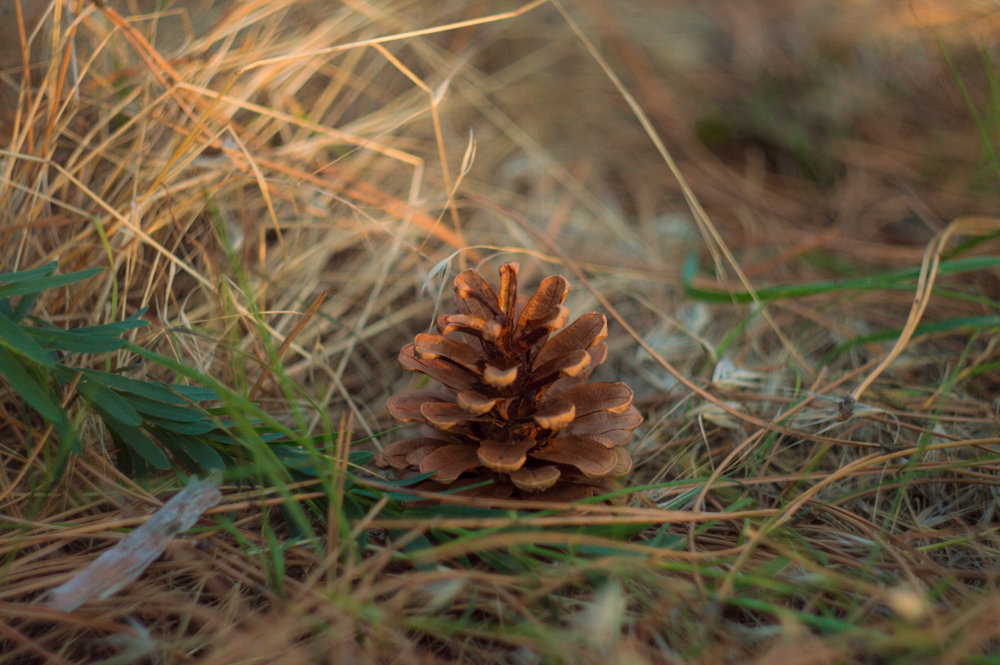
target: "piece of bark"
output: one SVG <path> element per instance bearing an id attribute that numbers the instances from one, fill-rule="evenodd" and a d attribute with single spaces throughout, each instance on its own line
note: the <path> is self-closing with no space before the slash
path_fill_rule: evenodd
<path id="1" fill-rule="evenodd" d="M 168 544 L 178 535 L 189 529 L 205 511 L 219 503 L 223 497 L 218 489 L 221 479 L 216 473 L 203 480 L 193 476 L 185 488 L 179 492 L 145 522 L 100 556 L 70 580 L 50 592 L 47 604 L 54 609 L 70 612 L 92 598 L 106 598 L 137 578 L 149 565 L 161 555 Z"/>

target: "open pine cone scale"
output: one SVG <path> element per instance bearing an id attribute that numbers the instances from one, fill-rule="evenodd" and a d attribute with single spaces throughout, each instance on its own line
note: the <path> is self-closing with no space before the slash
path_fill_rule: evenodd
<path id="1" fill-rule="evenodd" d="M 632 461 L 623 448 L 642 419 L 632 402 L 632 391 L 623 383 L 586 383 L 591 373 L 606 357 L 607 322 L 601 313 L 585 314 L 566 326 L 570 313 L 563 303 L 571 285 L 559 275 L 544 279 L 530 299 L 517 293 L 518 263 L 507 263 L 500 268 L 500 285 L 495 289 L 474 270 L 466 270 L 455 279 L 457 313 L 440 316 L 436 324 L 441 334 L 420 334 L 398 354 L 402 367 L 434 378 L 442 387 L 404 391 L 389 398 L 389 411 L 398 421 L 422 423 L 426 435 L 389 444 L 377 458 L 378 464 L 411 473 L 433 473 L 428 487 L 435 488 L 493 482 L 472 492 L 495 497 L 519 496 L 534 499 L 573 500 L 616 488 L 616 480 L 630 471 Z"/>

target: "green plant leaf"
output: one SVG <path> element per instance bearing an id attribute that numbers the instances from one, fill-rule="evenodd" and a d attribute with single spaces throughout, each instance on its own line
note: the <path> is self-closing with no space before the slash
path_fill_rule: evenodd
<path id="1" fill-rule="evenodd" d="M 49 275 L 55 272 L 58 267 L 58 263 L 54 261 L 32 269 L 8 273 L 0 273 L 0 283 L 16 283 L 31 280 Z"/>
<path id="2" fill-rule="evenodd" d="M 12 309 L 9 308 L 9 300 L 5 299 L 3 301 L 8 306 L 3 313 L 19 324 L 27 315 L 30 310 L 38 300 L 40 294 L 29 294 L 21 297 L 17 303 L 16 308 Z"/>
<path id="3" fill-rule="evenodd" d="M 125 391 L 121 391 L 121 397 L 127 401 L 135 410 L 143 414 L 170 421 L 191 423 L 204 421 L 208 420 L 206 412 L 192 407 L 151 399 Z M 211 423 L 211 428 L 215 427 L 215 423 Z"/>
<path id="4" fill-rule="evenodd" d="M 24 331 L 44 346 L 69 352 L 90 353 L 100 353 L 119 349 L 127 342 L 120 337 L 125 331 L 146 326 L 148 322 L 130 317 L 124 321 L 96 326 L 88 326 L 70 329 L 64 329 L 44 324 L 25 328 Z"/>
<path id="5" fill-rule="evenodd" d="M 118 374 L 83 368 L 82 372 L 86 378 L 123 392 L 131 393 L 152 400 L 177 404 L 187 404 L 185 392 L 186 386 L 177 386 L 156 382 L 148 382 L 130 378 Z"/>
<path id="6" fill-rule="evenodd" d="M 20 326 L 5 315 L 0 314 L 0 341 L 3 345 L 41 365 L 52 369 L 56 364 L 51 353 L 41 346 Z"/>
<path id="7" fill-rule="evenodd" d="M 435 518 L 483 518 L 512 517 L 516 512 L 509 509 L 499 509 L 482 507 L 444 504 L 437 505 L 425 505 L 406 509 L 404 514 L 408 518 L 420 519 Z"/>
<path id="8" fill-rule="evenodd" d="M 121 423 L 134 427 L 142 425 L 142 419 L 139 413 L 124 399 L 114 391 L 100 384 L 91 381 L 83 380 L 77 385 L 77 390 L 88 402 L 93 407 L 99 404 L 101 411 L 109 414 Z"/>
<path id="9" fill-rule="evenodd" d="M 17 394 L 21 396 L 29 406 L 39 413 L 42 417 L 51 422 L 66 421 L 67 417 L 64 411 L 52 397 L 50 391 L 36 380 L 21 364 L 13 353 L 7 350 L 4 346 L 0 344 L 0 372 Z"/>
<path id="10" fill-rule="evenodd" d="M 221 398 L 218 393 L 210 388 L 195 385 L 167 384 L 170 389 L 178 393 L 188 400 L 195 402 L 210 401 L 217 401 Z"/>
<path id="11" fill-rule="evenodd" d="M 51 349 L 56 349 L 72 353 L 102 353 L 119 349 L 127 342 L 121 338 L 105 335 L 86 335 L 74 330 L 68 330 L 46 327 L 26 327 L 23 331 L 40 344 Z"/>
<path id="12" fill-rule="evenodd" d="M 92 334 L 98 332 L 119 335 L 131 330 L 148 326 L 149 322 L 140 318 L 147 310 L 147 307 L 142 307 L 130 316 L 120 321 L 115 321 L 93 326 L 85 326 L 72 329 L 73 332 L 79 332 L 85 334 Z"/>
<path id="13" fill-rule="evenodd" d="M 349 453 L 348 458 L 349 463 L 355 466 L 360 467 L 366 466 L 375 457 L 375 453 L 371 451 L 353 451 Z"/>
<path id="14" fill-rule="evenodd" d="M 37 381 L 21 363 L 18 357 L 0 344 L 0 374 L 11 386 L 16 393 L 33 409 L 54 426 L 60 440 L 51 479 L 55 479 L 61 471 L 67 455 L 71 451 L 77 453 L 82 452 L 75 430 L 68 416 L 46 385 Z"/>
<path id="15" fill-rule="evenodd" d="M 71 273 L 41 277 L 27 275 L 30 271 L 26 271 L 19 273 L 11 273 L 0 275 L 0 298 L 8 298 L 16 295 L 35 294 L 46 290 L 63 286 L 85 280 L 101 272 L 104 268 L 94 268 Z"/>
<path id="16" fill-rule="evenodd" d="M 321 471 L 316 469 L 315 463 L 307 451 L 299 447 L 284 445 L 274 445 L 270 448 L 285 467 L 299 472 L 312 477 L 316 477 Z"/>
<path id="17" fill-rule="evenodd" d="M 147 414 L 144 418 L 145 422 L 173 432 L 181 434 L 196 435 L 204 434 L 216 428 L 214 423 L 207 421 L 186 422 L 156 417 Z"/>
<path id="18" fill-rule="evenodd" d="M 197 437 L 174 433 L 160 428 L 154 428 L 153 435 L 176 455 L 190 465 L 197 466 L 207 470 L 224 470 L 227 464 L 221 455 L 213 447 Z"/>
<path id="19" fill-rule="evenodd" d="M 151 466 L 157 469 L 164 470 L 170 467 L 169 460 L 163 452 L 149 436 L 139 428 L 127 424 L 120 421 L 103 408 L 100 404 L 95 403 L 93 407 L 108 427 L 118 438 Z"/>

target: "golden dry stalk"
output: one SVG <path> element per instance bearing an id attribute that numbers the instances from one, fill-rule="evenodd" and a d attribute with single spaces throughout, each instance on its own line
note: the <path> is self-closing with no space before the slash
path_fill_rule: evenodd
<path id="1" fill-rule="evenodd" d="M 434 472 L 426 488 L 458 487 L 492 480 L 492 484 L 469 490 L 469 494 L 502 498 L 518 495 L 523 498 L 545 500 L 575 500 L 617 488 L 617 481 L 631 469 L 632 461 L 624 447 L 643 418 L 632 404 L 633 393 L 625 383 L 585 382 L 595 368 L 607 357 L 607 322 L 601 313 L 586 313 L 568 325 L 569 311 L 563 304 L 571 285 L 561 276 L 546 277 L 530 299 L 517 295 L 518 263 L 501 265 L 499 289 L 492 288 L 475 269 L 462 272 L 454 282 L 458 312 L 438 317 L 439 334 L 420 334 L 400 351 L 399 360 L 406 369 L 426 374 L 441 384 L 440 388 L 408 390 L 389 398 L 388 411 L 399 421 L 421 423 L 425 435 L 388 444 L 376 461 L 409 474 Z"/>

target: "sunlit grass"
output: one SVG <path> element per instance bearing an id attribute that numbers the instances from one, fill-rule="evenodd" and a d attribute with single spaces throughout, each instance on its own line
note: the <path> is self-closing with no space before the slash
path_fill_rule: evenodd
<path id="1" fill-rule="evenodd" d="M 63 662 L 266 663 L 990 663 L 998 653 L 998 370 L 997 219 L 1000 197 L 983 174 L 996 171 L 996 72 L 986 44 L 996 24 L 976 3 L 919 3 L 904 10 L 872 0 L 832 12 L 819 3 L 523 3 L 494 14 L 481 3 L 266 1 L 160 4 L 15 1 L 5 22 L 0 121 L 0 273 L 0 663 Z M 625 502 L 565 505 L 428 495 L 370 464 L 378 447 L 403 435 L 385 412 L 385 398 L 411 384 L 395 359 L 400 348 L 450 308 L 451 278 L 467 266 L 491 274 L 505 260 L 520 260 L 525 288 L 546 274 L 563 273 L 573 284 L 571 311 L 603 311 L 611 324 L 603 379 L 628 381 L 646 420 L 628 450 L 636 461 Z M 131 531 L 194 475 L 222 469 L 224 498 L 135 582 L 66 616 L 44 606 L 45 595 Z"/>

